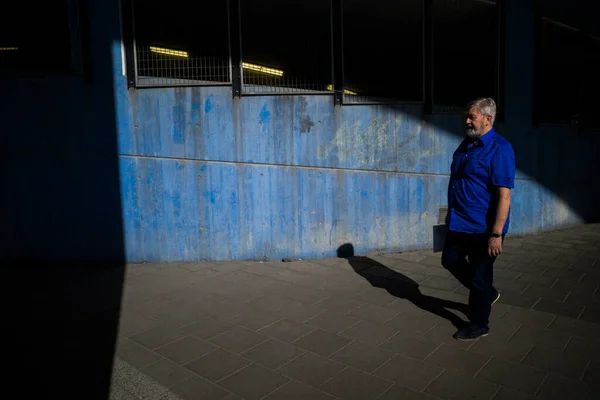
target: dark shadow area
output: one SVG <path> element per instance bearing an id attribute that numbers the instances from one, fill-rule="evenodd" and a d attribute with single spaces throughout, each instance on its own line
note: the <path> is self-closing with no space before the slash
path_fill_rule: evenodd
<path id="1" fill-rule="evenodd" d="M 3 152 L 0 169 L 0 246 L 3 361 L 5 365 L 3 380 L 19 391 L 18 397 L 41 399 L 54 396 L 66 399 L 108 399 L 118 325 L 124 274 L 124 250 L 117 142 L 117 127 L 113 72 L 114 42 L 119 43 L 118 1 L 87 0 L 38 4 L 34 13 L 30 4 L 7 4 L 5 10 L 6 20 L 1 29 L 0 46 L 15 48 L 0 55 L 0 146 Z"/>
<path id="2" fill-rule="evenodd" d="M 407 276 L 395 271 L 376 261 L 367 257 L 354 255 L 353 245 L 348 243 L 339 247 L 337 251 L 338 257 L 347 259 L 354 271 L 369 282 L 372 286 L 386 290 L 392 296 L 409 301 L 422 310 L 427 311 L 448 320 L 458 329 L 462 329 L 468 322 L 447 309 L 456 310 L 466 315 L 468 311 L 468 305 L 461 303 L 442 299 L 431 296 L 425 295 L 419 290 L 419 284 Z"/>

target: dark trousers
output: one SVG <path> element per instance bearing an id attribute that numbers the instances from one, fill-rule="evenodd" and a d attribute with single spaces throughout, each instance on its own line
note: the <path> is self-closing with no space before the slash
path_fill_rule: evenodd
<path id="1" fill-rule="evenodd" d="M 470 290 L 469 299 L 470 318 L 471 323 L 483 327 L 488 327 L 492 301 L 496 298 L 497 292 L 493 285 L 493 265 L 496 257 L 490 257 L 487 252 L 489 235 L 485 234 L 471 234 L 448 231 L 442 254 L 442 265 L 454 275 L 464 286 Z"/>

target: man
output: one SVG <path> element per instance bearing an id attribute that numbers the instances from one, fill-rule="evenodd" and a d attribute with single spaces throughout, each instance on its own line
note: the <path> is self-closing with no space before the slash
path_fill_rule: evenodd
<path id="1" fill-rule="evenodd" d="M 442 255 L 442 265 L 452 273 L 470 292 L 469 296 L 470 324 L 456 333 L 454 337 L 460 340 L 474 340 L 489 333 L 489 317 L 492 305 L 501 296 L 493 286 L 493 265 L 496 257 L 502 254 L 503 241 L 509 226 L 509 214 L 511 198 L 511 191 L 514 187 L 515 173 L 515 156 L 511 144 L 505 139 L 495 132 L 493 127 L 496 114 L 496 104 L 492 98 L 480 98 L 469 103 L 466 108 L 466 137 L 454 153 L 448 190 L 448 213 L 447 220 L 448 230 Z"/>

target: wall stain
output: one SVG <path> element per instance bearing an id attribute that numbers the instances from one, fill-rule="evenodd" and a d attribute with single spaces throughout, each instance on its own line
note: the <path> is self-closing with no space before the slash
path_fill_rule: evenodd
<path id="1" fill-rule="evenodd" d="M 307 98 L 303 96 L 299 98 L 300 104 L 299 109 L 300 107 L 300 133 L 309 133 L 314 123 L 311 119 L 309 114 L 307 112 Z"/>

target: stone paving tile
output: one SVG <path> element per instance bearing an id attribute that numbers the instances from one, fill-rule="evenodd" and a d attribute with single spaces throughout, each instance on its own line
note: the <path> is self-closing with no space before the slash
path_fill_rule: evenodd
<path id="1" fill-rule="evenodd" d="M 352 342 L 350 339 L 321 330 L 317 329 L 293 342 L 291 343 L 306 350 L 311 351 L 322 356 L 327 357 Z"/>
<path id="2" fill-rule="evenodd" d="M 202 378 L 195 376 L 171 388 L 173 392 L 185 400 L 194 400 L 198 399 L 209 400 L 223 400 L 228 399 L 229 393 L 218 386 Z"/>
<path id="3" fill-rule="evenodd" d="M 586 339 L 579 337 L 572 337 L 565 350 L 565 353 L 574 355 L 578 355 L 585 354 L 595 361 L 600 363 L 600 340 L 598 340 L 600 336 L 598 336 L 593 339 Z"/>
<path id="4" fill-rule="evenodd" d="M 194 375 L 191 372 L 185 368 L 169 360 L 162 360 L 141 369 L 142 372 L 166 387 L 170 388 L 188 379 Z"/>
<path id="5" fill-rule="evenodd" d="M 322 357 L 312 353 L 306 353 L 306 354 L 280 367 L 277 371 L 287 376 L 313 387 L 318 387 L 346 367 L 344 364 Z"/>
<path id="6" fill-rule="evenodd" d="M 275 369 L 293 360 L 306 353 L 305 350 L 289 344 L 275 340 L 269 340 L 240 354 L 244 357 L 248 358 L 256 363 L 272 369 Z"/>
<path id="7" fill-rule="evenodd" d="M 518 276 L 517 276 L 514 281 L 521 282 L 541 285 L 544 286 L 552 286 L 559 278 L 555 276 L 551 273 L 549 273 L 550 269 L 545 269 L 542 273 L 526 272 L 520 272 Z M 517 270 L 513 272 L 518 272 Z M 495 276 L 497 275 L 495 272 Z"/>
<path id="8" fill-rule="evenodd" d="M 489 361 L 490 357 L 488 356 L 460 349 L 453 346 L 442 345 L 426 358 L 425 362 L 441 367 L 445 369 L 457 372 L 461 372 L 466 374 L 472 376 L 484 366 Z"/>
<path id="9" fill-rule="evenodd" d="M 130 339 L 124 336 L 118 334 L 116 346 L 116 353 L 126 350 L 130 349 L 133 347 L 138 346 L 137 343 Z"/>
<path id="10" fill-rule="evenodd" d="M 320 389 L 344 400 L 374 400 L 391 387 L 393 383 L 369 374 L 351 368 L 347 368 L 333 377 L 322 385 Z"/>
<path id="11" fill-rule="evenodd" d="M 334 400 L 334 397 L 326 393 L 295 381 L 289 381 L 289 382 L 265 397 L 264 400 Z"/>
<path id="12" fill-rule="evenodd" d="M 237 302 L 233 300 L 215 295 L 216 296 L 208 296 L 203 298 L 197 302 L 197 306 L 202 310 L 203 310 L 211 316 L 219 318 L 223 320 L 227 320 L 241 314 L 251 309 L 251 307 L 241 302 Z"/>
<path id="13" fill-rule="evenodd" d="M 459 348 L 465 349 L 469 347 L 471 343 L 464 341 L 458 341 L 452 336 L 459 330 L 450 323 L 445 321 L 440 323 L 432 329 L 427 332 L 423 335 L 423 338 L 437 344 L 442 344 Z"/>
<path id="14" fill-rule="evenodd" d="M 578 279 L 564 278 L 558 278 L 553 288 L 558 288 L 566 290 L 577 293 L 586 293 L 593 294 L 597 289 L 600 284 L 600 280 L 596 278 L 598 277 L 588 275 L 582 272 L 582 277 Z"/>
<path id="15" fill-rule="evenodd" d="M 508 305 L 499 301 L 493 304 L 490 316 L 490 323 L 494 324 L 494 326 L 498 324 L 499 323 L 505 322 L 502 318 L 513 306 Z"/>
<path id="16" fill-rule="evenodd" d="M 592 387 L 600 394 L 600 361 L 592 361 L 588 366 L 583 376 L 582 380 L 588 384 Z"/>
<path id="17" fill-rule="evenodd" d="M 523 325 L 519 329 L 512 337 L 510 342 L 520 342 L 558 351 L 563 351 L 563 350 L 569 341 L 571 335 L 558 332 L 551 331 Z"/>
<path id="18" fill-rule="evenodd" d="M 562 256 L 560 257 L 571 262 L 572 264 L 570 268 L 570 269 L 574 270 L 572 266 L 589 267 L 593 266 L 596 264 L 597 258 L 580 255 L 581 256 Z"/>
<path id="19" fill-rule="evenodd" d="M 592 306 L 596 305 L 596 306 L 600 305 L 600 290 L 596 289 L 594 292 L 588 291 L 579 291 L 571 293 L 566 300 L 566 304 L 581 306 Z"/>
<path id="20" fill-rule="evenodd" d="M 244 358 L 223 350 L 219 349 L 184 365 L 186 368 L 203 377 L 213 382 L 216 382 L 250 364 L 250 361 Z"/>
<path id="21" fill-rule="evenodd" d="M 327 311 L 307 321 L 304 324 L 317 328 L 333 333 L 338 334 L 361 321 L 362 320 L 349 316 L 343 315 L 342 313 L 335 311 Z"/>
<path id="22" fill-rule="evenodd" d="M 531 286 L 531 282 L 527 281 L 522 281 L 518 279 L 512 279 L 494 278 L 494 286 L 500 291 L 511 291 L 517 293 L 523 294 L 523 291 L 525 291 Z M 532 295 L 526 295 L 529 297 L 540 297 L 534 294 Z"/>
<path id="23" fill-rule="evenodd" d="M 293 321 L 284 319 L 283 319 L 265 327 L 258 331 L 260 333 L 277 339 L 286 342 L 293 342 L 298 339 L 315 330 L 315 328 L 311 326 Z"/>
<path id="24" fill-rule="evenodd" d="M 164 358 L 160 356 L 160 355 L 136 343 L 134 345 L 127 348 L 123 350 L 117 352 L 118 356 L 131 365 L 136 368 L 140 369 L 156 362 Z"/>
<path id="25" fill-rule="evenodd" d="M 561 290 L 556 288 L 552 288 L 548 286 L 539 284 L 532 283 L 521 293 L 524 295 L 534 297 L 540 297 L 545 299 L 552 300 L 559 302 L 563 302 L 570 293 L 569 291 Z"/>
<path id="26" fill-rule="evenodd" d="M 299 304 L 297 303 L 283 308 L 274 313 L 278 318 L 278 319 L 283 318 L 301 323 L 305 321 L 309 320 L 325 312 L 323 308 L 312 306 L 305 304 Z"/>
<path id="27" fill-rule="evenodd" d="M 550 373 L 560 375 L 574 379 L 580 379 L 590 362 L 590 358 L 585 353 L 579 354 L 563 353 L 565 352 L 546 349 L 539 347 L 535 347 L 527 356 L 522 363 Z"/>
<path id="28" fill-rule="evenodd" d="M 526 366 L 497 359 L 492 359 L 475 377 L 489 382 L 504 386 L 531 395 L 533 395 L 539 387 L 545 376 L 545 372 Z"/>
<path id="29" fill-rule="evenodd" d="M 242 327 L 235 327 L 235 328 L 209 340 L 210 343 L 234 353 L 240 353 L 269 339 L 264 335 Z"/>
<path id="30" fill-rule="evenodd" d="M 390 308 L 371 304 L 367 304 L 350 312 L 346 315 L 356 318 L 377 323 L 384 323 L 398 315 L 398 312 Z M 394 300 L 393 296 L 389 295 L 390 299 Z"/>
<path id="31" fill-rule="evenodd" d="M 422 391 L 435 379 L 440 375 L 443 369 L 437 366 L 425 363 L 402 355 L 398 355 L 375 371 L 374 374 L 382 378 L 389 380 L 413 390 Z"/>
<path id="32" fill-rule="evenodd" d="M 136 310 L 127 308 L 122 310 L 121 311 L 121 316 L 120 320 L 119 333 L 124 336 L 130 337 L 153 328 L 160 326 L 162 322 L 154 318 L 147 316 Z"/>
<path id="33" fill-rule="evenodd" d="M 428 356 L 441 345 L 437 342 L 419 337 L 413 337 L 401 335 L 397 335 L 382 343 L 379 347 L 386 350 L 410 357 L 416 359 L 422 360 Z"/>
<path id="34" fill-rule="evenodd" d="M 549 375 L 544 381 L 535 398 L 539 398 L 547 400 L 571 399 L 584 400 L 595 400 L 599 398 L 600 392 L 591 387 L 584 382 L 563 377 L 556 375 Z"/>
<path id="35" fill-rule="evenodd" d="M 587 339 L 596 340 L 600 337 L 600 324 L 598 324 L 566 317 L 559 316 L 548 326 L 548 330 L 560 332 Z"/>
<path id="36" fill-rule="evenodd" d="M 377 346 L 397 333 L 397 329 L 367 321 L 359 321 L 358 323 L 341 332 L 340 335 L 349 339 L 357 340 L 370 345 Z"/>
<path id="37" fill-rule="evenodd" d="M 571 280 L 575 281 L 580 280 L 584 273 L 585 272 L 563 268 L 558 268 L 549 268 L 544 272 L 542 276 L 550 278 L 556 278 L 560 281 L 561 280 Z"/>
<path id="38" fill-rule="evenodd" d="M 209 339 L 233 329 L 236 326 L 228 322 L 212 316 L 207 316 L 197 321 L 182 327 L 180 329 L 201 339 Z"/>
<path id="39" fill-rule="evenodd" d="M 555 316 L 549 313 L 541 312 L 528 309 L 520 307 L 514 307 L 508 311 L 502 318 L 504 320 L 516 322 L 526 325 L 544 328 L 550 324 L 555 317 Z"/>
<path id="40" fill-rule="evenodd" d="M 432 277 L 422 283 L 422 286 L 443 290 L 452 291 L 456 289 L 462 285 L 459 282 L 445 278 L 434 278 Z"/>
<path id="41" fill-rule="evenodd" d="M 289 378 L 271 370 L 255 364 L 252 364 L 219 381 L 219 385 L 247 400 L 258 400 L 269 394 L 289 381 Z"/>
<path id="42" fill-rule="evenodd" d="M 508 387 L 502 387 L 493 399 L 494 400 L 532 400 L 533 396 L 507 388 Z"/>
<path id="43" fill-rule="evenodd" d="M 156 349 L 156 352 L 166 358 L 179 364 L 184 364 L 192 360 L 200 357 L 208 353 L 217 349 L 217 347 L 207 342 L 192 336 L 188 336 L 165 345 Z"/>
<path id="44" fill-rule="evenodd" d="M 582 320 L 589 322 L 600 324 L 600 304 L 596 304 L 588 306 L 587 306 L 580 316 L 579 318 Z"/>
<path id="45" fill-rule="evenodd" d="M 449 371 L 444 371 L 432 384 L 428 386 L 425 392 L 445 400 L 482 399 L 491 399 L 494 394 L 498 391 L 499 386 L 495 384 L 472 378 L 472 374 L 467 374 Z"/>
<path id="46" fill-rule="evenodd" d="M 387 305 L 396 299 L 396 298 L 385 290 L 378 288 L 369 288 L 362 293 L 356 296 L 356 300 L 365 303 L 369 303 L 369 305 L 383 306 Z M 361 308 L 357 308 L 353 310 L 358 310 Z M 367 306 L 366 304 L 362 307 Z"/>
<path id="47" fill-rule="evenodd" d="M 430 400 L 436 400 L 437 398 L 422 392 L 418 392 L 404 387 L 399 385 L 395 385 L 384 393 L 378 400 Z"/>
<path id="48" fill-rule="evenodd" d="M 261 310 L 255 309 L 244 313 L 237 316 L 229 320 L 229 322 L 239 325 L 252 330 L 257 330 L 269 325 L 278 320 L 283 318 L 278 315 L 272 313 L 272 312 Z"/>
<path id="49" fill-rule="evenodd" d="M 535 398 L 599 398 L 600 332 L 600 225 L 507 241 L 505 253 L 495 263 L 495 283 L 502 296 L 492 310 L 490 335 L 473 342 L 457 342 L 451 336 L 457 330 L 450 321 L 372 285 L 352 269 L 362 267 L 369 276 L 408 279 L 419 282 L 421 294 L 466 304 L 468 292 L 440 266 L 440 254 L 429 251 L 397 253 L 342 259 L 314 260 L 290 263 L 227 262 L 165 265 L 128 266 L 117 350 L 117 354 L 136 368 L 141 369 L 183 398 L 227 399 L 258 398 L 267 395 L 266 399 L 334 398 L 348 399 L 377 397 L 414 399 L 491 398 L 495 400 Z M 121 386 L 115 386 L 113 397 L 133 395 Z M 172 392 L 162 392 L 156 400 L 174 399 Z M 463 312 L 447 309 L 458 318 L 465 319 Z"/>
<path id="50" fill-rule="evenodd" d="M 332 355 L 330 359 L 340 362 L 366 372 L 371 373 L 393 357 L 394 357 L 394 353 L 385 350 L 377 347 L 372 346 L 359 342 L 353 342 Z"/>
<path id="51" fill-rule="evenodd" d="M 385 323 L 384 326 L 392 328 L 398 331 L 403 335 L 414 336 L 421 336 L 435 327 L 440 323 L 439 319 L 429 316 L 428 313 L 424 313 L 420 316 L 412 314 L 407 314 L 403 313 Z"/>
<path id="52" fill-rule="evenodd" d="M 525 308 L 529 308 L 539 301 L 539 298 L 530 296 L 523 295 L 518 292 L 507 290 L 500 290 L 501 298 L 500 296 L 499 303 L 505 304 L 517 307 Z"/>
<path id="53" fill-rule="evenodd" d="M 349 297 L 341 296 L 333 296 L 325 299 L 314 304 L 314 306 L 328 310 L 337 312 L 341 314 L 345 314 L 358 308 L 366 304 Z"/>
<path id="54" fill-rule="evenodd" d="M 513 270 L 498 268 L 498 266 L 496 262 L 494 264 L 494 269 L 493 273 L 495 279 L 513 280 L 515 279 L 520 280 L 516 278 L 523 276 L 521 275 L 525 274 L 529 274 L 518 271 Z"/>
<path id="55" fill-rule="evenodd" d="M 516 341 L 509 341 L 509 339 L 504 337 L 499 338 L 493 337 L 484 337 L 473 343 L 469 350 L 473 352 L 511 362 L 520 363 L 531 350 L 535 347 L 531 344 Z"/>
<path id="56" fill-rule="evenodd" d="M 542 298 L 533 306 L 533 310 L 540 311 L 557 315 L 569 317 L 576 318 L 583 312 L 584 306 L 573 305 L 562 302 L 555 301 Z"/>

